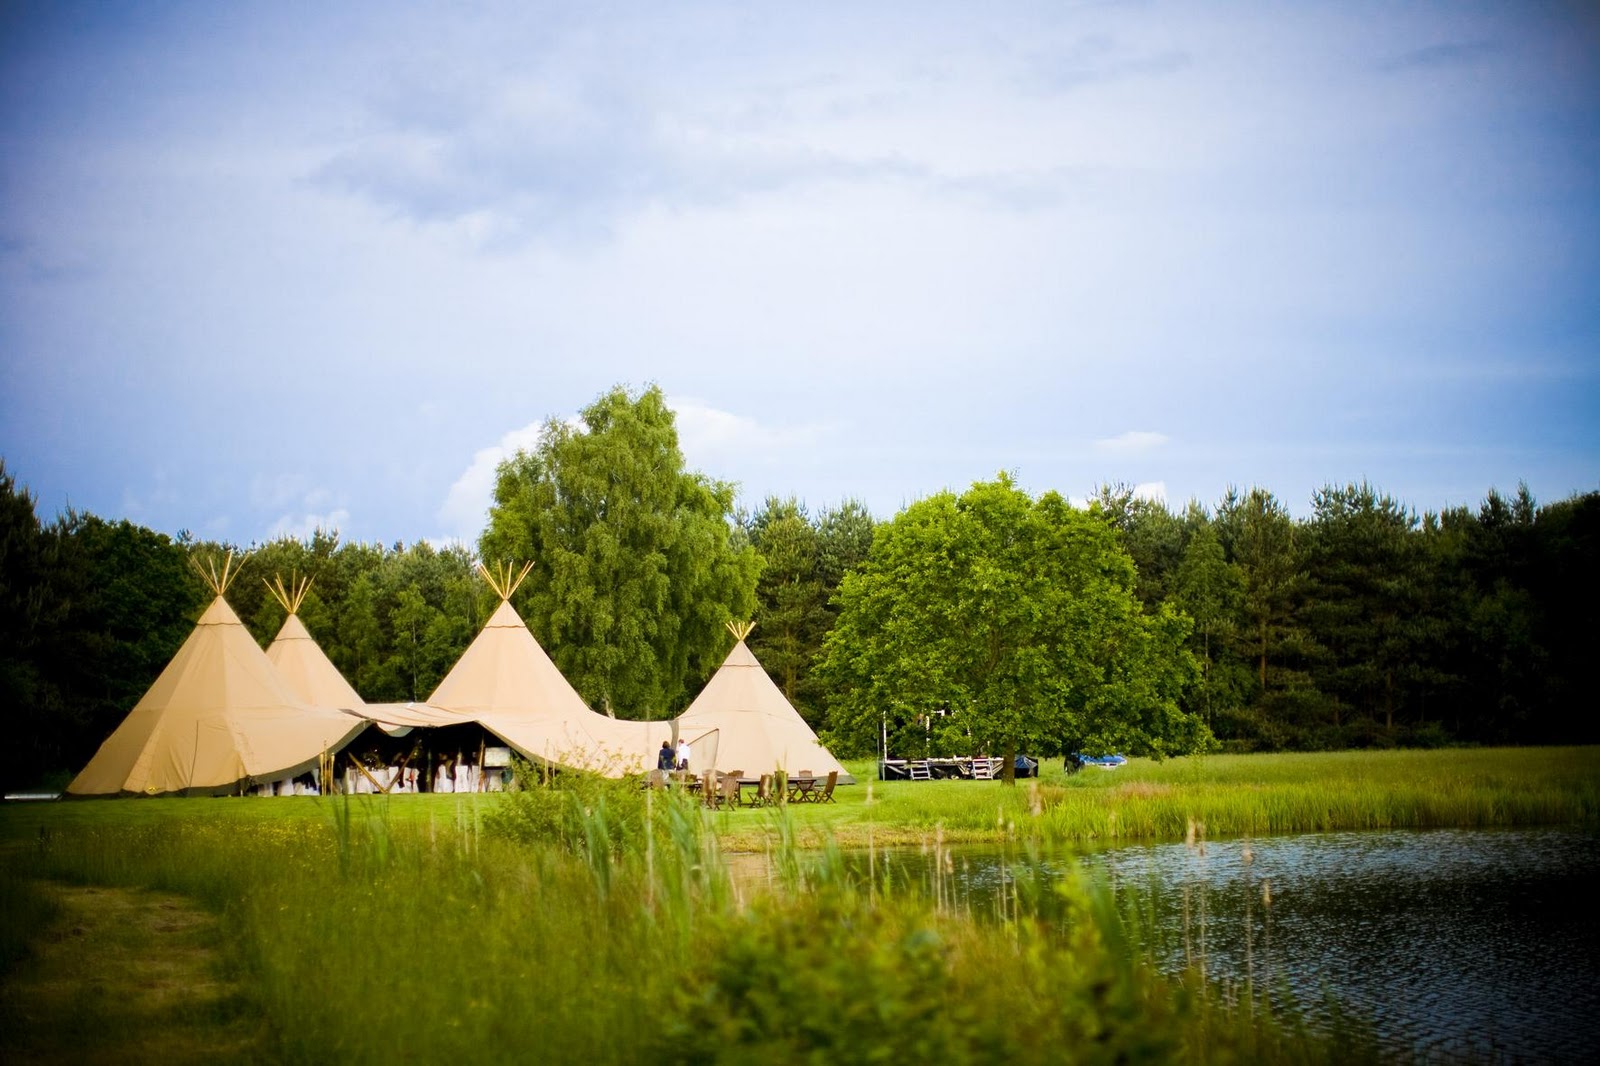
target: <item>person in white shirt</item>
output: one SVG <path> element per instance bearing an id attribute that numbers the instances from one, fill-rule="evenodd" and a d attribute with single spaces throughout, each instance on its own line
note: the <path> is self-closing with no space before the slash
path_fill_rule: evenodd
<path id="1" fill-rule="evenodd" d="M 690 746 L 686 739 L 680 738 L 677 749 L 677 769 L 681 771 L 688 771 L 691 753 Z"/>

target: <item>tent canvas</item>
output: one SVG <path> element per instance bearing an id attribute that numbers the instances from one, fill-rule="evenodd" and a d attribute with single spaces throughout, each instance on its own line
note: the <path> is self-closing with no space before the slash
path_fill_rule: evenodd
<path id="1" fill-rule="evenodd" d="M 425 703 L 475 720 L 529 759 L 619 777 L 653 770 L 662 740 L 677 741 L 676 725 L 668 721 L 643 722 L 611 718 L 593 711 L 558 669 L 508 601 L 521 578 L 512 579 L 508 571 L 503 580 L 483 571 L 502 601 L 466 651 Z M 699 769 L 703 758 L 694 741 L 709 729 L 688 736 L 694 754 L 690 769 Z"/>
<path id="2" fill-rule="evenodd" d="M 66 790 L 72 795 L 93 795 L 228 792 L 252 782 L 292 776 L 316 766 L 324 752 L 339 750 L 366 726 L 334 707 L 311 705 L 294 692 L 219 593 L 179 650 L 138 703 Z"/>
<path id="3" fill-rule="evenodd" d="M 364 701 L 326 655 L 295 613 L 290 613 L 265 654 L 292 690 L 303 700 L 309 703 L 358 712 L 365 706 Z"/>
<path id="4" fill-rule="evenodd" d="M 327 656 L 298 617 L 298 610 L 310 585 L 309 579 L 285 586 L 280 577 L 276 584 L 268 583 L 268 588 L 289 613 L 266 654 L 295 693 L 304 701 L 312 704 L 338 708 L 372 722 L 391 735 L 400 737 L 416 727 L 437 727 L 461 724 L 469 720 L 456 713 L 418 703 L 388 704 L 367 704 Z"/>
<path id="5" fill-rule="evenodd" d="M 721 666 L 678 720 L 684 733 L 720 729 L 719 767 L 743 769 L 749 775 L 780 769 L 791 776 L 805 769 L 820 777 L 837 770 L 840 783 L 855 783 L 853 778 L 821 742 L 757 660 L 744 642 L 750 627 L 730 627 L 738 641 Z"/>

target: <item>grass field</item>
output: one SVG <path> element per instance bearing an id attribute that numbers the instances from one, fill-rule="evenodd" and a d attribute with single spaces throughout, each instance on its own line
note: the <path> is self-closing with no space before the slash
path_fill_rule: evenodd
<path id="1" fill-rule="evenodd" d="M 1358 1029 L 1314 1037 L 1256 1007 L 1249 994 L 1156 975 L 1128 935 L 1107 892 L 1080 879 L 1029 878 L 1029 852 L 1042 846 L 1223 834 L 1375 827 L 1596 822 L 1600 753 L 1590 748 L 1207 758 L 1064 776 L 1056 766 L 1039 782 L 873 782 L 837 790 L 837 804 L 711 813 L 668 797 L 601 783 L 524 795 L 94 801 L 0 807 L 0 967 L 7 969 L 0 1044 L 33 1049 L 32 1061 L 95 1061 L 94 1048 L 129 1052 L 173 1024 L 168 1003 L 137 1010 L 141 954 L 168 957 L 177 941 L 215 985 L 217 1005 L 185 1016 L 191 1028 L 166 1060 L 371 1061 L 490 1058 L 603 1061 L 731 1061 L 757 1054 L 832 1060 L 1342 1061 L 1370 1053 Z M 958 841 L 1005 841 L 1024 874 L 1005 913 L 976 921 L 941 904 L 940 885 L 908 885 L 889 898 L 838 860 L 831 847 Z M 94 928 L 81 917 L 84 886 L 151 920 Z M 730 878 L 724 850 L 768 850 L 771 890 Z M 40 991 L 71 976 L 75 959 L 81 986 L 75 999 Z M 94 1030 L 81 1041 L 59 1031 L 63 1017 Z M 170 918 L 190 907 L 214 924 Z M 872 764 L 851 767 L 866 782 Z"/>
<path id="2" fill-rule="evenodd" d="M 1114 772 L 1087 768 L 1069 777 L 1056 762 L 1043 766 L 1041 778 L 1008 788 L 997 781 L 874 782 L 872 761 L 848 764 L 861 785 L 836 791 L 837 804 L 797 810 L 795 821 L 801 842 L 815 844 L 826 836 L 845 846 L 920 843 L 939 827 L 947 840 L 973 842 L 1027 838 L 1057 845 L 1096 846 L 1131 841 L 1182 840 L 1194 830 L 1215 837 L 1363 829 L 1509 826 L 1600 823 L 1600 748 L 1526 748 L 1322 753 L 1192 757 L 1158 762 L 1136 759 Z M 771 837 L 735 811 L 716 823 L 727 848 L 757 850 Z"/>

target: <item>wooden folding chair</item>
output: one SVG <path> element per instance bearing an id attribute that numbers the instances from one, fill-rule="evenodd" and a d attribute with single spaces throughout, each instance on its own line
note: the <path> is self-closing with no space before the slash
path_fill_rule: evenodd
<path id="1" fill-rule="evenodd" d="M 815 793 L 815 802 L 824 803 L 836 803 L 833 794 L 839 775 L 839 771 L 830 771 L 823 789 L 820 793 Z"/>
<path id="2" fill-rule="evenodd" d="M 760 775 L 756 790 L 749 805 L 753 807 L 770 805 L 773 801 L 772 791 L 773 775 L 769 774 Z"/>

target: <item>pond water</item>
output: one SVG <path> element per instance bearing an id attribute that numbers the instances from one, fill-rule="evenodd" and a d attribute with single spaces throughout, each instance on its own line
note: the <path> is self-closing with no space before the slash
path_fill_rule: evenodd
<path id="1" fill-rule="evenodd" d="M 1430 1061 L 1592 1062 L 1600 1055 L 1600 930 L 1595 897 L 1600 894 L 1600 835 L 1567 829 L 1346 832 L 1184 844 L 1121 847 L 1086 855 L 1078 861 L 1104 876 L 1124 902 L 1136 909 L 1159 964 L 1174 971 L 1194 961 L 1219 983 L 1251 986 L 1275 999 L 1291 999 L 1314 1026 L 1329 1018 L 1328 999 L 1371 1023 L 1385 1050 Z M 946 880 L 977 915 L 989 911 L 1013 871 L 995 848 L 955 848 Z M 876 856 L 875 865 L 898 867 L 903 877 L 925 877 L 929 858 L 913 850 Z"/>
<path id="2" fill-rule="evenodd" d="M 1218 843 L 1118 849 L 1089 857 L 1085 863 L 1105 871 L 1119 892 L 1140 893 L 1172 967 L 1197 957 L 1213 977 L 1288 992 L 1314 1021 L 1326 1016 L 1326 995 L 1372 1022 L 1384 1047 L 1439 1060 L 1593 1062 L 1600 1046 L 1600 929 L 1592 896 L 1600 887 L 1600 837 L 1566 830 L 1332 833 Z"/>

